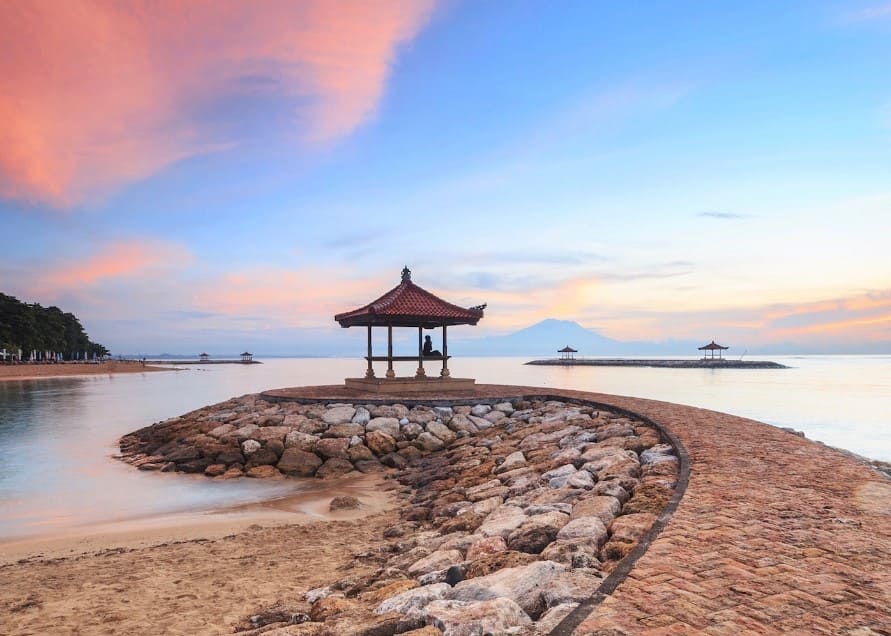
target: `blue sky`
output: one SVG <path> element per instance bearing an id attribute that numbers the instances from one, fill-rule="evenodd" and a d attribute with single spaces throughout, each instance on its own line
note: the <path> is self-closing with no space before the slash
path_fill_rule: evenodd
<path id="1" fill-rule="evenodd" d="M 249 3 L 201 16 L 174 3 L 144 14 L 105 2 L 83 2 L 77 10 L 30 6 L 4 21 L 1 70 L 11 89 L 0 99 L 5 155 L 0 157 L 0 218 L 7 241 L 0 263 L 1 289 L 25 300 L 58 305 L 79 314 L 93 337 L 118 352 L 254 349 L 298 354 L 321 333 L 334 333 L 333 314 L 365 303 L 396 284 L 403 264 L 411 265 L 417 283 L 459 304 L 490 303 L 486 318 L 468 337 L 509 332 L 547 317 L 573 320 L 615 339 L 640 340 L 717 338 L 751 350 L 789 343 L 806 351 L 891 350 L 891 261 L 883 241 L 891 216 L 891 84 L 891 5 L 886 2 L 562 3 L 332 3 L 319 0 L 300 7 L 271 1 L 260 14 Z"/>

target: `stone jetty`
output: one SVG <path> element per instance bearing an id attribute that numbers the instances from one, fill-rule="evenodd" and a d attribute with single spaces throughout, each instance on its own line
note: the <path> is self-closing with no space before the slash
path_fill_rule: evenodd
<path id="1" fill-rule="evenodd" d="M 543 397 L 427 404 L 327 402 L 303 403 L 250 394 L 145 428 L 121 438 L 121 458 L 141 469 L 201 473 L 217 479 L 306 477 L 327 478 L 358 472 L 388 471 L 398 500 L 400 522 L 385 531 L 378 551 L 356 557 L 376 566 L 375 574 L 358 579 L 348 576 L 285 606 L 253 613 L 241 628 L 248 633 L 317 634 L 390 634 L 424 630 L 416 634 L 547 633 L 583 601 L 591 597 L 648 533 L 676 491 L 680 457 L 658 428 L 641 419 L 579 401 Z"/>

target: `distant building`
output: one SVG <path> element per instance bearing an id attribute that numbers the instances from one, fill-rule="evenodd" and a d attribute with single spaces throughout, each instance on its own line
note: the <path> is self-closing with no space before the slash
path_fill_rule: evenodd
<path id="1" fill-rule="evenodd" d="M 210 357 L 209 354 L 205 353 L 201 353 L 199 356 L 199 362 L 208 362 Z"/>
<path id="2" fill-rule="evenodd" d="M 720 345 L 712 341 L 710 343 L 698 348 L 698 350 L 704 351 L 703 359 L 715 360 L 715 351 L 718 352 L 717 360 L 722 360 L 722 351 L 729 349 L 729 347 Z"/>
<path id="3" fill-rule="evenodd" d="M 574 355 L 578 351 L 568 345 L 558 351 L 561 355 L 560 359 L 567 361 L 574 361 Z"/>
<path id="4" fill-rule="evenodd" d="M 248 352 L 243 352 L 241 355 L 241 362 L 244 363 L 251 363 L 252 361 L 252 353 Z"/>

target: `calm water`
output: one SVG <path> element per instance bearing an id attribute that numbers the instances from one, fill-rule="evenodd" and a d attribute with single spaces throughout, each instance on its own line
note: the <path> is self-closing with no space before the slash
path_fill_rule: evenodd
<path id="1" fill-rule="evenodd" d="M 362 375 L 361 360 L 328 359 L 274 359 L 259 365 L 216 365 L 172 372 L 0 383 L 0 538 L 53 532 L 84 524 L 186 510 L 199 510 L 287 494 L 300 487 L 300 483 L 247 480 L 219 482 L 192 476 L 144 473 L 111 458 L 119 436 L 146 425 L 234 396 L 276 387 L 339 383 L 346 376 Z M 451 368 L 455 377 L 474 377 L 481 382 L 567 388 L 652 398 L 714 409 L 804 431 L 808 437 L 873 458 L 891 461 L 891 356 L 808 356 L 771 358 L 795 368 L 783 370 L 726 370 L 524 366 L 519 358 L 454 358 Z"/>

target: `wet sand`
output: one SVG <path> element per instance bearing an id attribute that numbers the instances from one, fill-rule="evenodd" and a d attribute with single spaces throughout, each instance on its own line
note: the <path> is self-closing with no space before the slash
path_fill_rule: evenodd
<path id="1" fill-rule="evenodd" d="M 87 527 L 60 535 L 0 543 L 0 609 L 6 634 L 106 634 L 129 633 L 154 634 L 228 634 L 244 616 L 276 602 L 298 598 L 304 591 L 340 578 L 339 570 L 349 567 L 351 573 L 362 573 L 364 565 L 355 561 L 354 554 L 378 540 L 383 530 L 398 519 L 387 484 L 379 474 L 330 482 L 324 487 L 284 498 L 202 513 L 197 512 L 129 520 Z M 355 495 L 363 504 L 359 510 L 328 512 L 329 500 L 340 495 Z"/>
<path id="2" fill-rule="evenodd" d="M 109 361 L 95 364 L 83 363 L 29 364 L 0 364 L 0 381 L 14 381 L 77 376 L 84 376 L 150 372 L 175 370 L 175 369 L 149 365 L 145 365 L 137 361 Z"/>

